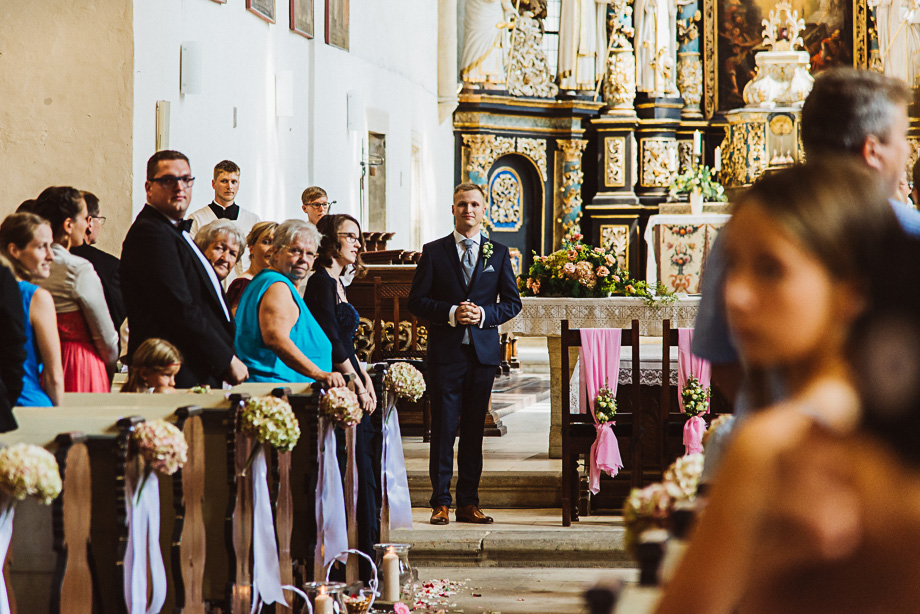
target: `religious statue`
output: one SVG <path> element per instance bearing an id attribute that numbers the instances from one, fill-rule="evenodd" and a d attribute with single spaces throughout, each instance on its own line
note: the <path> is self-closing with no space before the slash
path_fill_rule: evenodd
<path id="1" fill-rule="evenodd" d="M 466 0 L 463 49 L 460 65 L 460 79 L 469 84 L 500 84 L 505 82 L 503 43 L 507 30 L 510 16 L 514 14 L 514 8 L 509 0 Z"/>
<path id="2" fill-rule="evenodd" d="M 807 51 L 795 49 L 804 45 L 801 34 L 805 29 L 805 22 L 787 1 L 776 3 L 775 9 L 770 11 L 769 18 L 763 20 L 763 47 L 768 48 L 755 54 L 757 69 L 756 76 L 744 86 L 743 98 L 748 107 L 765 108 L 773 108 L 779 106 L 801 107 L 813 85 L 814 79 L 809 72 L 810 58 Z"/>
<path id="3" fill-rule="evenodd" d="M 557 72 L 560 88 L 564 90 L 586 90 L 594 92 L 597 82 L 603 79 L 607 69 L 607 8 L 610 0 L 572 0 L 561 3 L 560 16 L 558 61 Z"/>
<path id="4" fill-rule="evenodd" d="M 902 79 L 910 86 L 916 85 L 920 72 L 920 0 L 869 0 L 869 6 L 875 8 L 880 57 L 884 74 Z"/>
<path id="5" fill-rule="evenodd" d="M 678 7 L 689 3 L 693 0 L 636 0 L 634 7 L 636 72 L 636 91 L 646 92 L 653 96 L 679 96 L 676 81 L 677 43 L 677 19 Z"/>

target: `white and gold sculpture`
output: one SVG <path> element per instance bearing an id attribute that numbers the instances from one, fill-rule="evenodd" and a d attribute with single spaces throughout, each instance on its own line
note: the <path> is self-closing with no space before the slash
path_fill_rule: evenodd
<path id="1" fill-rule="evenodd" d="M 810 59 L 807 51 L 795 49 L 803 46 L 801 35 L 805 28 L 805 22 L 788 2 L 779 2 L 769 14 L 769 18 L 763 20 L 764 30 L 764 44 L 771 50 L 758 52 L 755 56 L 757 71 L 755 78 L 746 85 L 743 92 L 743 99 L 748 107 L 771 109 L 777 107 L 800 107 L 811 90 L 814 80 L 810 73 Z"/>

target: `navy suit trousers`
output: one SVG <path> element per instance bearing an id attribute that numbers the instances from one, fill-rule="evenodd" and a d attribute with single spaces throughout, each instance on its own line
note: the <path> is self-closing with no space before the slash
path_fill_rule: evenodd
<path id="1" fill-rule="evenodd" d="M 445 364 L 428 362 L 427 379 L 431 394 L 431 432 L 429 472 L 433 492 L 430 502 L 431 507 L 451 504 L 450 485 L 453 473 L 454 443 L 458 433 L 460 439 L 457 453 L 458 479 L 456 489 L 456 506 L 479 505 L 478 489 L 483 465 L 482 445 L 485 419 L 496 370 L 495 365 L 481 365 L 470 345 L 462 345 L 456 360 Z"/>

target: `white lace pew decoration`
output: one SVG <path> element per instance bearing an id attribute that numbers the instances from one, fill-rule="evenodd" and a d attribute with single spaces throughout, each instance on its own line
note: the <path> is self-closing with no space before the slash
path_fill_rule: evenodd
<path id="1" fill-rule="evenodd" d="M 363 414 L 357 395 L 344 386 L 321 391 L 320 410 L 320 426 L 321 442 L 319 452 L 319 477 L 316 496 L 317 541 L 315 559 L 320 568 L 324 568 L 336 560 L 346 563 L 348 548 L 347 515 L 342 478 L 337 459 L 334 428 L 337 424 L 344 429 L 352 429 L 362 420 Z M 352 472 L 356 471 L 354 458 L 355 452 L 353 445 L 348 445 L 348 465 Z M 351 509 L 356 509 L 357 489 L 353 488 L 349 494 L 352 502 Z M 352 479 L 351 483 L 356 485 L 356 480 Z"/>
<path id="2" fill-rule="evenodd" d="M 144 462 L 144 471 L 136 486 L 128 482 L 126 495 L 128 511 L 128 541 L 125 554 L 123 582 L 126 605 L 130 614 L 154 614 L 160 612 L 166 599 L 167 581 L 160 544 L 160 508 L 159 487 L 157 473 L 172 475 L 187 463 L 188 447 L 183 434 L 177 427 L 163 420 L 156 420 L 137 424 L 132 434 L 132 442 Z M 151 585 L 150 600 L 148 605 L 148 562 Z"/>
<path id="3" fill-rule="evenodd" d="M 397 362 L 390 366 L 384 378 L 384 399 L 385 413 L 383 419 L 383 448 L 381 472 L 381 481 L 385 507 L 389 509 L 389 529 L 412 528 L 412 509 L 396 403 L 399 397 L 418 402 L 426 390 L 426 384 L 422 373 L 409 363 Z"/>
<path id="4" fill-rule="evenodd" d="M 60 494 L 62 487 L 60 472 L 56 459 L 50 452 L 38 446 L 20 443 L 0 450 L 0 614 L 10 614 L 10 607 L 5 578 L 1 570 L 9 549 L 13 530 L 14 508 L 16 501 L 23 500 L 28 496 L 35 496 L 43 505 L 48 505 Z"/>
<path id="5" fill-rule="evenodd" d="M 288 606 L 284 595 L 282 586 L 277 541 L 268 485 L 267 472 L 264 444 L 272 445 L 279 453 L 290 452 L 298 442 L 301 432 L 290 404 L 285 400 L 271 396 L 250 398 L 240 415 L 240 430 L 257 440 L 246 466 L 252 470 L 253 523 L 253 569 L 252 574 L 253 580 L 251 613 L 259 611 L 262 605 L 277 603 Z"/>

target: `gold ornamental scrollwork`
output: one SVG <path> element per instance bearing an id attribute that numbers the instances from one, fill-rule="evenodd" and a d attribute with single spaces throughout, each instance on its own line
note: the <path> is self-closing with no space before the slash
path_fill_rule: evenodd
<path id="1" fill-rule="evenodd" d="M 494 173 L 489 190 L 489 227 L 498 232 L 517 232 L 523 224 L 522 201 L 522 185 L 518 175 L 511 167 L 501 167 Z"/>
<path id="2" fill-rule="evenodd" d="M 626 174 L 626 160 L 625 156 L 626 150 L 626 137 L 608 137 L 604 139 L 604 147 L 605 185 L 608 187 L 624 187 Z"/>
<path id="3" fill-rule="evenodd" d="M 558 86 L 552 82 L 552 77 L 548 68 L 542 44 L 543 30 L 540 22 L 529 11 L 517 16 L 511 42 L 512 53 L 509 62 L 506 80 L 508 91 L 511 95 L 546 98 L 554 98 L 558 93 Z"/>
<path id="4" fill-rule="evenodd" d="M 600 225 L 600 240 L 601 246 L 614 254 L 617 259 L 617 265 L 619 269 L 628 270 L 628 257 L 630 225 Z"/>
<path id="5" fill-rule="evenodd" d="M 557 139 L 557 144 L 564 154 L 564 159 L 568 162 L 581 161 L 582 155 L 588 142 L 586 139 Z"/>
<path id="6" fill-rule="evenodd" d="M 668 188 L 677 172 L 678 159 L 677 144 L 675 140 L 670 138 L 644 138 L 640 140 L 641 156 L 641 175 L 640 186 L 645 187 L 655 187 Z"/>
<path id="7" fill-rule="evenodd" d="M 531 159 L 541 174 L 543 181 L 547 181 L 547 148 L 546 141 L 541 139 L 518 137 L 506 137 L 487 134 L 467 134 L 462 136 L 464 145 L 470 149 L 466 170 L 470 181 L 485 186 L 488 182 L 488 173 L 497 158 L 510 153 L 519 153 Z"/>

